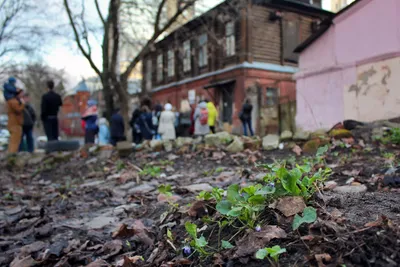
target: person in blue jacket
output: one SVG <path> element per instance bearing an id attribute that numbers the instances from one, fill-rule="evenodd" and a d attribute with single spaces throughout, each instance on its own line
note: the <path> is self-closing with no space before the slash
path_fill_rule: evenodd
<path id="1" fill-rule="evenodd" d="M 99 145 L 106 145 L 110 143 L 110 133 L 107 119 L 105 117 L 103 113 L 103 117 L 99 119 L 99 132 L 98 137 Z"/>
<path id="2" fill-rule="evenodd" d="M 137 121 L 138 126 L 139 126 L 142 137 L 145 140 L 152 140 L 152 139 L 155 134 L 154 126 L 152 122 L 152 117 L 153 117 L 149 107 L 145 105 L 141 107 L 141 113 Z"/>
<path id="3" fill-rule="evenodd" d="M 121 114 L 119 109 L 116 109 L 113 114 L 111 118 L 111 124 L 110 128 L 111 134 L 111 143 L 114 147 L 119 142 L 124 141 L 126 140 L 125 133 L 125 127 L 124 120 Z"/>
<path id="4" fill-rule="evenodd" d="M 8 80 L 8 82 L 4 83 L 3 88 L 3 95 L 5 100 L 7 101 L 13 98 L 17 95 L 16 80 L 16 78 L 12 77 L 11 76 Z"/>
<path id="5" fill-rule="evenodd" d="M 88 107 L 84 113 L 82 117 L 82 118 L 85 122 L 85 144 L 94 144 L 95 142 L 95 138 L 98 133 L 99 129 L 97 123 L 98 116 L 97 105 L 96 107 L 97 103 L 95 100 L 88 100 L 87 105 Z"/>

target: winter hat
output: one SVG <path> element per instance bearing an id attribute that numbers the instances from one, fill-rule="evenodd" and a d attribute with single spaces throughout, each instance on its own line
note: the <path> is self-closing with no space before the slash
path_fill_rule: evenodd
<path id="1" fill-rule="evenodd" d="M 92 99 L 90 99 L 90 101 L 89 99 L 87 103 L 88 107 L 90 107 L 95 106 L 97 103 L 98 102 Z"/>
<path id="2" fill-rule="evenodd" d="M 165 103 L 164 109 L 167 111 L 171 111 L 172 109 L 172 105 L 168 103 L 166 105 Z"/>
<path id="3" fill-rule="evenodd" d="M 10 77 L 8 80 L 8 81 L 10 84 L 15 85 L 17 81 L 15 77 Z"/>

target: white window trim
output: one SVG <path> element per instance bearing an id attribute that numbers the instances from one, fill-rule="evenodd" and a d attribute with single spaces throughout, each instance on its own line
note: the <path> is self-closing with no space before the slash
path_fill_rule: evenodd
<path id="1" fill-rule="evenodd" d="M 151 59 L 148 59 L 146 63 L 146 88 L 147 90 L 151 90 L 152 84 L 152 63 Z"/>
<path id="2" fill-rule="evenodd" d="M 190 40 L 188 40 L 183 43 L 183 54 L 184 52 L 183 59 L 183 71 L 185 72 L 189 72 L 191 69 L 191 51 Z"/>
<path id="3" fill-rule="evenodd" d="M 208 65 L 208 37 L 206 33 L 205 33 L 201 35 L 200 35 L 198 40 L 199 42 L 199 49 L 198 53 L 199 61 L 198 63 L 199 67 L 204 67 Z M 201 38 L 204 38 L 204 43 L 201 43 Z M 202 57 L 200 56 L 202 53 Z"/>
<path id="4" fill-rule="evenodd" d="M 235 55 L 235 33 L 235 26 L 233 21 L 232 21 L 225 23 L 225 47 L 226 45 L 225 50 L 226 56 L 231 56 Z M 228 33 L 228 27 L 229 25 L 232 29 L 232 32 Z"/>
<path id="5" fill-rule="evenodd" d="M 162 81 L 163 79 L 163 54 L 159 54 L 157 57 L 157 81 Z"/>
<path id="6" fill-rule="evenodd" d="M 175 55 L 173 50 L 171 49 L 169 50 L 168 51 L 168 56 L 167 54 L 168 60 L 168 68 L 167 73 L 168 71 L 168 77 L 173 77 L 175 74 Z"/>

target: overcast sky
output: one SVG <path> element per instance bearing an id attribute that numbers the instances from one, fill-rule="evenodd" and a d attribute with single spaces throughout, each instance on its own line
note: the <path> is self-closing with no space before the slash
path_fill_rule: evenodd
<path id="1" fill-rule="evenodd" d="M 95 74 L 84 57 L 79 52 L 75 43 L 71 40 L 67 40 L 64 38 L 56 38 L 51 40 L 51 44 L 45 55 L 43 56 L 43 60 L 51 66 L 60 69 L 64 69 L 67 74 L 69 83 L 68 83 L 67 87 L 71 88 L 83 78 L 94 76 Z M 98 45 L 93 47 L 94 60 L 95 60 L 98 66 L 101 66 L 101 53 L 100 46 Z M 221 2 L 221 0 L 202 0 L 206 6 L 211 8 Z M 95 11 L 90 9 L 92 5 L 92 1 L 88 1 L 87 10 L 89 14 L 91 14 L 95 19 Z M 100 3 L 104 12 L 107 8 L 108 0 L 99 0 Z M 326 10 L 330 8 L 330 0 L 323 0 L 323 6 Z M 60 19 L 66 19 L 65 13 L 64 15 L 60 15 Z"/>

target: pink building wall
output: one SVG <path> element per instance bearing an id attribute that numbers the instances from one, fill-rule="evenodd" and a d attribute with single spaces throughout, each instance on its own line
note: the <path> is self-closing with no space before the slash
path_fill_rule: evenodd
<path id="1" fill-rule="evenodd" d="M 296 87 L 297 106 L 296 125 L 304 130 L 314 130 L 322 128 L 328 129 L 336 123 L 346 119 L 358 119 L 356 112 L 352 112 L 346 107 L 344 99 L 349 95 L 348 90 L 350 86 L 358 82 L 357 67 L 365 64 L 399 56 L 400 52 L 400 0 L 362 0 L 343 13 L 335 17 L 330 28 L 300 54 L 299 63 L 299 72 L 294 76 L 297 82 Z"/>

